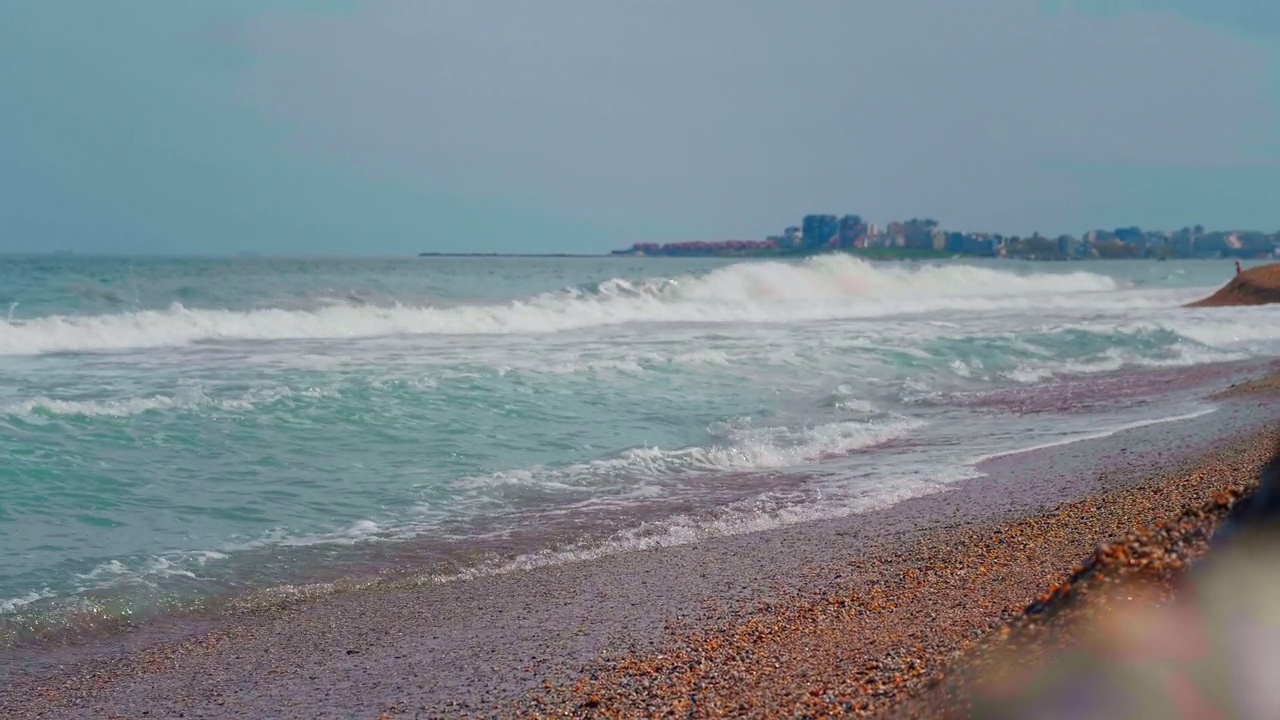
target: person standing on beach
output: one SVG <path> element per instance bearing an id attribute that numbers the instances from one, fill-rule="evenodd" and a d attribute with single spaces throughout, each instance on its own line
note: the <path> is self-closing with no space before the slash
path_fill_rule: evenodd
<path id="1" fill-rule="evenodd" d="M 1235 260 L 1235 264 L 1237 275 L 1242 274 L 1243 270 L 1241 263 L 1239 259 Z"/>

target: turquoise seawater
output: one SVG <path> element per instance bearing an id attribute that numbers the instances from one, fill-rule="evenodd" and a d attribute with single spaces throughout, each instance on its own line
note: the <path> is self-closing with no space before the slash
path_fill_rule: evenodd
<path id="1" fill-rule="evenodd" d="M 1072 404 L 1053 394 L 1053 383 L 1151 367 L 1177 367 L 1273 355 L 1280 349 L 1280 316 L 1275 309 L 1188 310 L 1179 306 L 1222 284 L 1234 271 L 1231 261 L 1044 264 L 1005 262 L 871 264 L 841 256 L 791 262 L 649 259 L 159 259 L 50 257 L 0 257 L 0 627 L 18 628 L 136 616 L 222 594 L 413 564 L 447 573 L 563 559 L 854 512 L 934 490 L 971 473 L 977 457 L 1207 408 L 1153 391 Z M 982 401 L 1017 392 L 1019 405 Z"/>

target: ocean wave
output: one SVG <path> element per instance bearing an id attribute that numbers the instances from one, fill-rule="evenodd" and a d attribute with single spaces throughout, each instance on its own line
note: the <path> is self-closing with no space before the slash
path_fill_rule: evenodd
<path id="1" fill-rule="evenodd" d="M 558 468 L 537 468 L 507 471 L 460 480 L 457 484 L 462 487 L 485 487 L 510 484 L 529 485 L 553 489 L 568 489 L 596 486 L 601 478 L 658 479 L 727 471 L 784 469 L 843 455 L 898 439 L 924 426 L 925 422 L 916 418 L 897 417 L 887 420 L 838 422 L 800 429 L 777 427 L 754 428 L 748 427 L 727 429 L 725 441 L 717 444 L 676 449 L 644 447 L 630 449 L 614 457 Z"/>
<path id="2" fill-rule="evenodd" d="M 40 591 L 31 591 L 19 596 L 5 599 L 0 599 L 0 616 L 15 613 L 25 607 L 57 596 L 52 590 L 46 588 Z"/>
<path id="3" fill-rule="evenodd" d="M 355 576 L 336 581 L 273 585 L 252 590 L 233 599 L 231 607 L 253 607 L 260 603 L 273 604 L 287 598 L 322 597 L 338 590 L 351 590 L 389 584 L 397 586 L 447 583 L 649 549 L 690 544 L 711 538 L 760 532 L 808 522 L 874 511 L 913 498 L 945 490 L 948 485 L 980 474 L 970 468 L 948 469 L 934 468 L 899 477 L 886 477 L 873 486 L 826 493 L 818 498 L 796 503 L 766 495 L 733 503 L 700 515 L 679 514 L 588 540 L 511 556 L 488 556 L 466 564 L 452 564 L 449 570 L 402 576 Z M 14 600 L 11 609 L 0 600 L 0 616 L 20 614 L 41 601 L 54 601 L 67 618 L 86 611 L 97 617 L 121 611 L 108 608 L 98 600 L 78 594 L 87 590 L 108 591 L 126 586 L 156 587 L 166 581 L 199 579 L 195 572 L 209 562 L 229 560 L 234 553 L 272 547 L 348 546 L 362 543 L 409 540 L 419 535 L 416 528 L 361 520 L 335 532 L 296 536 L 286 533 L 270 533 L 255 541 L 242 543 L 224 552 L 194 552 L 171 557 L 157 556 L 130 565 L 111 560 L 78 577 L 83 583 L 80 589 L 65 596 L 50 591 L 31 593 Z"/>
<path id="4" fill-rule="evenodd" d="M 199 342 L 365 338 L 404 335 L 535 334 L 638 322 L 680 323 L 703 322 L 789 322 L 804 320 L 881 317 L 924 312 L 1023 308 L 1032 297 L 1040 304 L 1079 307 L 1091 296 L 1104 307 L 1116 306 L 1116 280 L 1087 272 L 1024 275 L 968 266 L 883 267 L 845 256 L 824 256 L 796 264 L 773 262 L 740 263 L 700 276 L 653 280 L 617 279 L 504 304 L 479 304 L 448 307 L 340 303 L 308 310 L 268 308 L 245 311 L 189 309 L 176 302 L 167 309 L 87 316 L 53 315 L 0 324 L 0 355 L 33 355 L 62 352 L 88 352 L 184 346 Z M 1168 296 L 1149 298 L 1154 305 L 1168 305 Z"/>
<path id="5" fill-rule="evenodd" d="M 109 560 L 96 566 L 87 572 L 75 575 L 81 584 L 77 591 L 109 589 L 119 585 L 138 584 L 152 584 L 158 579 L 179 577 L 194 580 L 199 579 L 191 568 L 192 562 L 202 565 L 209 559 L 225 559 L 225 554 L 209 551 L 193 553 L 183 553 L 173 557 L 161 555 L 147 558 L 140 563 L 127 563 L 118 559 Z"/>
<path id="6" fill-rule="evenodd" d="M 127 417 L 154 410 L 190 407 L 196 403 L 168 396 L 159 395 L 149 397 L 131 398 L 119 400 L 89 401 L 62 400 L 45 397 L 38 397 L 8 405 L 0 410 L 0 415 L 19 416 L 47 415 L 98 417 Z"/>
<path id="7" fill-rule="evenodd" d="M 784 502 L 765 497 L 735 503 L 703 516 L 678 515 L 618 532 L 604 540 L 581 543 L 558 549 L 549 549 L 523 554 L 511 559 L 500 559 L 445 574 L 435 574 L 420 578 L 417 582 L 449 582 L 586 560 L 623 553 L 690 544 L 716 537 L 756 533 L 819 520 L 827 520 L 878 510 L 910 499 L 943 491 L 951 484 L 982 475 L 971 467 L 931 468 L 911 476 L 880 478 L 874 488 L 846 489 L 829 493 L 821 499 L 799 503 Z"/>
<path id="8" fill-rule="evenodd" d="M 0 406 L 0 416 L 23 417 L 87 417 L 124 418 L 162 410 L 191 410 L 210 409 L 228 411 L 246 411 L 293 397 L 315 399 L 336 395 L 337 390 L 330 388 L 309 388 L 298 390 L 282 386 L 261 389 L 233 397 L 212 397 L 198 387 L 170 395 L 159 394 L 139 397 L 93 400 L 69 400 L 40 396 Z"/>
<path id="9" fill-rule="evenodd" d="M 496 557 L 446 572 L 425 574 L 409 580 L 416 583 L 449 582 L 662 547 L 683 545 L 723 536 L 746 534 L 872 511 L 913 498 L 945 490 L 950 484 L 981 475 L 974 465 L 996 457 L 1102 437 L 1138 427 L 1199 417 L 1214 411 L 1211 407 L 1180 415 L 1126 423 L 1090 433 L 1073 435 L 1048 443 L 975 457 L 951 466 L 931 465 L 878 476 L 873 483 L 840 484 L 799 502 L 768 492 L 698 514 L 678 514 L 561 548 L 536 550 L 513 557 Z M 296 534 L 280 529 L 247 541 L 226 544 L 216 551 L 177 552 L 129 560 L 109 559 L 75 576 L 76 587 L 68 592 L 33 591 L 0 602 L 0 616 L 20 614 L 44 601 L 61 599 L 69 610 L 102 602 L 83 594 L 117 591 L 124 587 L 162 589 L 176 582 L 200 583 L 211 566 L 228 562 L 237 554 L 267 548 L 303 548 L 412 540 L 431 526 L 409 518 L 388 518 L 380 522 L 361 519 L 328 533 Z M 752 428 L 749 423 L 738 423 L 724 431 L 745 445 L 755 441 L 755 449 L 695 448 L 676 450 L 640 449 L 568 471 L 627 475 L 647 471 L 677 472 L 752 467 L 773 468 L 799 460 L 809 461 L 832 453 L 847 452 L 887 441 L 920 424 L 908 419 L 877 423 L 834 423 L 814 429 Z M 265 597 L 324 594 L 338 585 L 331 583 L 279 586 L 263 591 Z M 475 479 L 485 484 L 542 482 L 537 472 L 517 472 Z M 360 579 L 346 582 L 373 583 L 379 580 Z"/>
<path id="10" fill-rule="evenodd" d="M 1280 309 L 1276 305 L 1188 311 L 1180 316 L 1162 319 L 1155 324 L 1193 342 L 1210 347 L 1228 347 L 1257 343 L 1274 344 L 1280 341 Z M 1139 328 L 1151 328 L 1152 323 L 1142 323 Z"/>
<path id="11" fill-rule="evenodd" d="M 1223 351 L 1182 344 L 1169 345 L 1166 354 L 1155 356 L 1144 355 L 1126 348 L 1111 348 L 1100 354 L 1089 358 L 1065 361 L 1048 361 L 1037 364 L 1023 363 L 1012 369 L 1000 373 L 1001 376 L 1022 384 L 1033 384 L 1061 376 L 1092 375 L 1113 372 L 1129 367 L 1161 368 L 1166 367 L 1184 367 L 1219 362 L 1227 362 L 1245 359 L 1247 355 L 1237 352 Z"/>
<path id="12" fill-rule="evenodd" d="M 851 453 L 901 437 L 924 423 L 903 417 L 873 422 L 843 422 L 802 429 L 773 427 L 755 428 L 745 421 L 722 428 L 723 444 L 679 449 L 635 448 L 613 457 L 556 469 L 533 468 L 464 479 L 455 484 L 476 503 L 504 495 L 494 488 L 516 485 L 575 502 L 579 490 L 595 495 L 603 484 L 625 485 L 627 491 L 606 501 L 625 504 L 636 497 L 665 492 L 650 481 L 656 478 L 676 479 L 731 470 L 741 471 L 778 469 Z M 373 543 L 404 542 L 438 530 L 440 518 L 425 508 L 381 518 L 356 520 L 329 531 L 301 533 L 282 526 L 253 536 L 232 537 L 215 550 L 177 551 L 143 557 L 107 559 L 73 576 L 72 585 L 57 592 L 46 590 L 0 602 L 0 615 L 19 613 L 44 601 L 63 602 L 69 610 L 99 601 L 89 596 L 126 589 L 169 592 L 179 585 L 194 587 L 226 574 L 230 568 L 213 571 L 214 565 L 224 566 L 240 554 L 276 548 L 348 547 Z M 661 538 L 652 532 L 652 522 L 639 531 L 622 533 L 600 545 L 583 546 L 567 553 L 535 553 L 517 560 L 517 564 L 573 560 L 576 553 L 615 552 L 653 543 L 675 544 L 710 535 L 753 531 L 892 504 L 907 495 L 937 489 L 946 472 L 931 472 L 912 479 L 909 487 L 891 478 L 861 491 L 863 495 L 845 502 L 828 493 L 820 505 L 769 506 L 768 494 L 717 512 L 715 519 L 692 521 L 683 516 L 662 524 Z M 467 498 L 456 498 L 456 508 L 469 504 Z"/>

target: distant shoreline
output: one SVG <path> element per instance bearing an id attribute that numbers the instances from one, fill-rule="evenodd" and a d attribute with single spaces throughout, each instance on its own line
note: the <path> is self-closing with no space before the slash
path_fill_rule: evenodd
<path id="1" fill-rule="evenodd" d="M 578 253 L 422 252 L 415 256 L 421 258 L 539 258 L 626 259 L 653 260 L 686 259 L 793 260 L 828 255 L 844 255 L 871 261 L 998 260 L 1033 262 L 1090 262 L 1116 260 L 1164 260 L 1167 258 L 1110 257 L 1100 258 L 1074 257 L 1070 258 L 1025 256 L 1011 257 L 985 256 L 959 252 L 952 252 L 924 249 L 876 248 L 851 250 L 758 251 L 675 254 L 671 253 L 637 253 L 616 251 L 607 253 Z M 1176 260 L 1214 260 L 1223 258 L 1172 258 Z M 1266 258 L 1244 258 L 1249 260 Z"/>
<path id="2" fill-rule="evenodd" d="M 610 257 L 609 254 L 600 253 L 596 254 L 574 253 L 492 253 L 433 252 L 418 253 L 418 257 L 447 257 L 451 258 L 462 257 L 507 258 L 601 258 Z"/>
<path id="3" fill-rule="evenodd" d="M 493 252 L 423 252 L 416 255 L 421 258 L 614 258 L 639 259 L 802 259 L 815 256 L 840 254 L 872 260 L 895 260 L 956 259 L 976 256 L 941 251 L 904 249 L 842 250 L 821 249 L 817 250 L 757 252 L 728 252 L 677 254 L 660 253 L 650 254 L 615 251 L 607 253 L 515 253 Z"/>

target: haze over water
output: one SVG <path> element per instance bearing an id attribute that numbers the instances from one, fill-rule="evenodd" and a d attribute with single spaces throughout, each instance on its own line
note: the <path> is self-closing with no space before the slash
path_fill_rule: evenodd
<path id="1" fill-rule="evenodd" d="M 1196 262 L 871 264 L 839 255 L 796 261 L 581 259 L 110 259 L 48 256 L 0 258 L 0 485 L 0 627 L 100 616 L 134 616 L 216 595 L 409 564 L 444 573 L 544 562 L 866 510 L 927 492 L 973 474 L 976 458 L 1211 409 L 1202 400 L 1132 383 L 1139 391 L 1078 391 L 1114 373 L 1270 356 L 1280 351 L 1280 312 L 1274 308 L 1183 309 L 1231 276 L 1231 261 Z"/>

